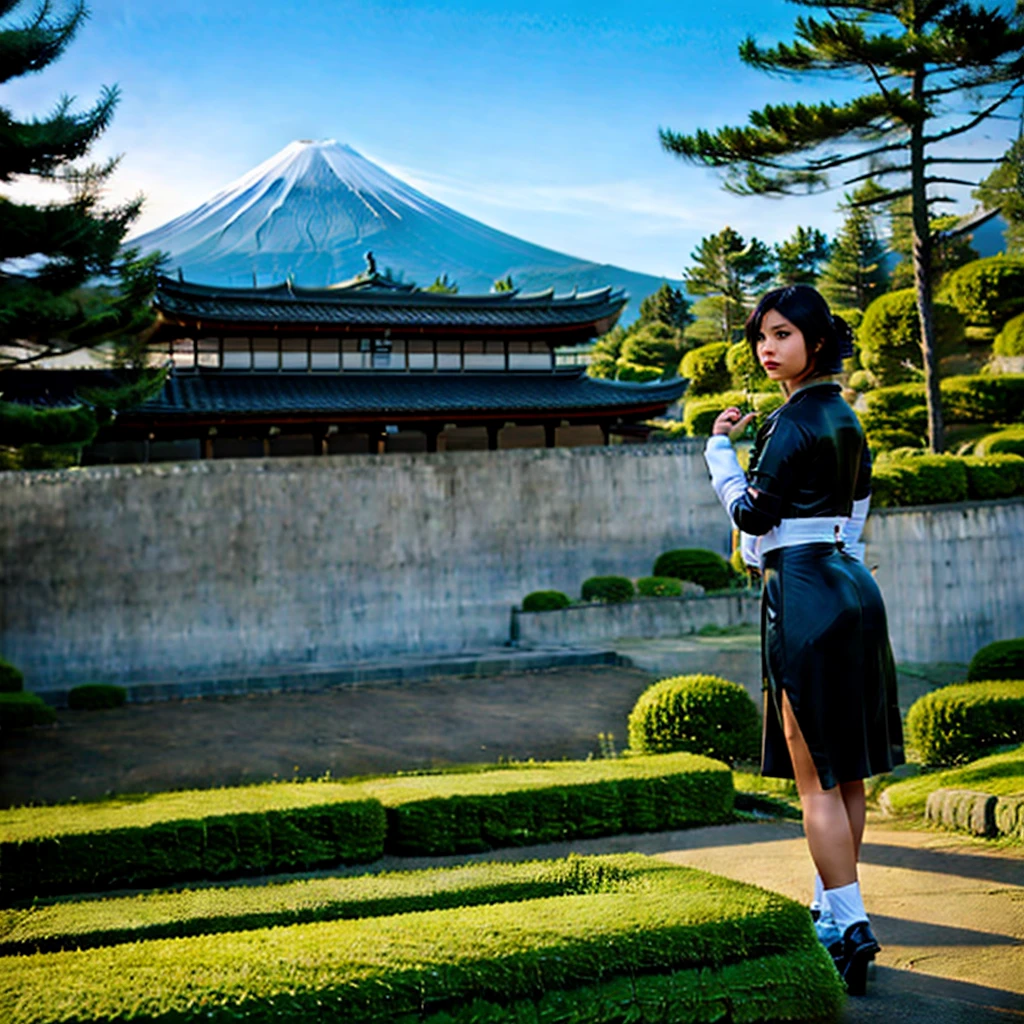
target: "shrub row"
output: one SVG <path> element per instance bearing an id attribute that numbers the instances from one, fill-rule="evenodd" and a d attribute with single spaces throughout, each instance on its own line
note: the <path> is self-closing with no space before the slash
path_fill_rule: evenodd
<path id="1" fill-rule="evenodd" d="M 4 902 L 55 893 L 160 884 L 191 879 L 255 875 L 371 861 L 382 853 L 386 823 L 384 812 L 377 800 L 349 798 L 316 806 L 297 807 L 250 814 L 226 814 L 190 819 L 174 819 L 141 827 L 130 826 L 0 842 L 0 858 L 4 863 L 3 894 Z"/>
<path id="2" fill-rule="evenodd" d="M 1013 423 L 1020 420 L 1024 411 L 1024 374 L 954 376 L 943 379 L 940 383 L 944 419 L 948 422 L 963 423 Z M 871 432 L 881 429 L 907 430 L 918 435 L 925 434 L 927 427 L 924 383 L 914 382 L 880 388 L 866 392 L 858 402 L 858 412 L 866 431 Z"/>
<path id="3" fill-rule="evenodd" d="M 360 789 L 380 800 L 387 812 L 386 852 L 402 855 L 442 855 L 624 833 L 655 831 L 724 822 L 730 818 L 733 805 L 732 777 L 726 765 L 712 759 L 686 753 L 610 760 L 542 763 L 476 773 L 389 777 L 361 784 Z"/>
<path id="4" fill-rule="evenodd" d="M 626 832 L 640 832 L 722 822 L 730 818 L 733 795 L 731 774 L 721 762 L 686 754 L 621 760 L 530 764 L 471 773 L 387 777 L 359 783 L 295 783 L 163 794 L 111 802 L 0 812 L 4 899 L 8 901 L 54 893 L 308 869 L 325 865 L 371 861 L 385 853 L 435 855 Z"/>
<path id="5" fill-rule="evenodd" d="M 833 1020 L 843 1003 L 842 985 L 802 906 L 777 894 L 698 871 L 635 858 L 609 858 L 622 875 L 580 895 L 448 909 L 370 919 L 336 921 L 16 957 L 6 963 L 4 982 L 11 1024 L 128 1019 L 143 1021 L 199 1018 L 215 1022 L 279 1019 L 428 1022 L 542 1021 L 703 1020 Z M 506 865 L 489 865 L 497 879 Z"/>
<path id="6" fill-rule="evenodd" d="M 677 597 L 683 594 L 682 581 L 694 583 L 708 591 L 727 589 L 737 579 L 737 574 L 727 561 L 715 552 L 701 549 L 678 549 L 662 553 L 654 564 L 652 576 L 638 579 L 635 588 L 632 580 L 626 577 L 614 575 L 591 577 L 582 583 L 581 596 L 583 601 L 599 601 L 607 603 L 620 603 L 632 600 L 636 594 L 654 597 Z M 522 601 L 523 612 L 538 612 L 562 609 L 572 603 L 569 597 L 560 591 L 544 590 L 529 593 Z"/>
<path id="7" fill-rule="evenodd" d="M 979 456 L 934 455 L 903 450 L 881 453 L 872 470 L 872 506 L 887 507 L 947 503 L 969 500 L 990 500 L 1024 495 L 1024 457 L 1012 454 Z"/>
<path id="8" fill-rule="evenodd" d="M 970 760 L 987 749 L 997 746 L 1024 741 L 1024 679 L 965 683 L 941 688 L 917 699 L 908 711 L 906 723 L 908 743 L 916 749 L 922 763 L 927 766 L 956 764 Z"/>
<path id="9" fill-rule="evenodd" d="M 476 863 L 450 868 L 391 872 L 350 877 L 315 878 L 258 886 L 213 886 L 198 890 L 149 893 L 98 900 L 62 901 L 19 909 L 0 910 L 0 955 L 27 954 L 184 936 L 246 930 L 323 921 L 362 918 L 607 891 L 632 878 L 641 858 L 634 856 L 591 858 L 573 855 L 565 859 L 514 864 Z"/>

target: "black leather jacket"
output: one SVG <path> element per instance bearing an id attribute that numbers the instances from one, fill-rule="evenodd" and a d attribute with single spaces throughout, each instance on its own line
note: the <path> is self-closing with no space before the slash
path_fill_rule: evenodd
<path id="1" fill-rule="evenodd" d="M 824 382 L 803 387 L 766 419 L 758 434 L 751 453 L 747 475 L 749 486 L 758 493 L 754 497 L 748 488 L 732 509 L 734 521 L 746 534 L 764 535 L 783 519 L 825 516 L 850 516 L 853 501 L 869 496 L 871 471 L 870 455 L 859 420 L 841 395 L 839 384 Z"/>

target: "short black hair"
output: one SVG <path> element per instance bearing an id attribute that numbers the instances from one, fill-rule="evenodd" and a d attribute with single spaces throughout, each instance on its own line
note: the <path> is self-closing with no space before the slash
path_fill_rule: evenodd
<path id="1" fill-rule="evenodd" d="M 842 318 L 832 314 L 826 301 L 817 290 L 810 286 L 798 284 L 772 290 L 764 295 L 747 320 L 745 327 L 746 338 L 757 362 L 757 343 L 763 318 L 771 310 L 776 310 L 800 330 L 808 348 L 808 358 L 813 360 L 815 377 L 842 372 L 842 361 L 853 354 L 852 331 Z"/>

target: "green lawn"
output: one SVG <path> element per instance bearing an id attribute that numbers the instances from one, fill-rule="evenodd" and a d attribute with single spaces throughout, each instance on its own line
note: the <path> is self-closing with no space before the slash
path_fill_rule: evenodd
<path id="1" fill-rule="evenodd" d="M 923 815 L 929 793 L 941 788 L 969 789 L 1001 796 L 1024 794 L 1024 744 L 1014 749 L 985 757 L 957 768 L 927 772 L 889 786 L 882 795 L 882 805 L 889 813 Z"/>

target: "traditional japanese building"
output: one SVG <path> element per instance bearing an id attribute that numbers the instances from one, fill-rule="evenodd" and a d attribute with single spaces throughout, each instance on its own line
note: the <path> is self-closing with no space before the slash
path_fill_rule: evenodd
<path id="1" fill-rule="evenodd" d="M 686 388 L 683 380 L 643 384 L 593 380 L 580 365 L 560 365 L 555 350 L 582 345 L 613 327 L 629 297 L 610 288 L 563 295 L 509 291 L 478 295 L 431 293 L 376 274 L 369 256 L 370 272 L 325 290 L 300 288 L 288 282 L 270 287 L 222 288 L 162 278 L 154 301 L 159 321 L 150 343 L 156 360 L 170 360 L 171 371 L 161 393 L 134 410 L 123 412 L 89 453 L 89 461 L 124 461 L 127 448 L 143 459 L 583 445 L 643 435 L 639 422 L 663 414 Z M 49 401 L 81 384 L 78 370 L 49 377 Z M 38 389 L 27 378 L 57 371 L 18 371 L 18 391 Z"/>

